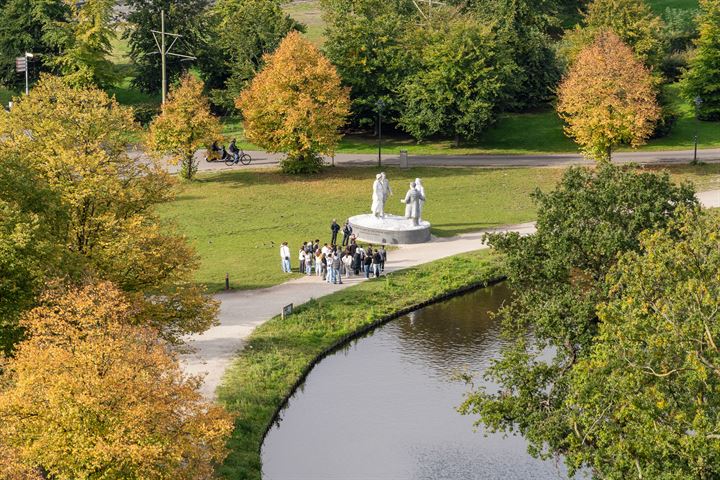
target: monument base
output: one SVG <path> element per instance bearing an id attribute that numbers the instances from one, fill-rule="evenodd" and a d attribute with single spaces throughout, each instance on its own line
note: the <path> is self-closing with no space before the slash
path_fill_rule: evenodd
<path id="1" fill-rule="evenodd" d="M 371 214 L 365 214 L 352 217 L 348 220 L 358 240 L 371 243 L 395 245 L 396 244 L 412 244 L 428 242 L 431 238 L 431 224 L 426 221 L 421 221 L 419 225 L 414 225 L 413 220 L 398 216 L 386 214 L 382 219 Z"/>

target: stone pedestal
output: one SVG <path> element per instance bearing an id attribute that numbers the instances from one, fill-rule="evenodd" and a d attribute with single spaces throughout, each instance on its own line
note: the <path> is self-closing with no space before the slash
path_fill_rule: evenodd
<path id="1" fill-rule="evenodd" d="M 428 242 L 431 238 L 431 224 L 426 221 L 421 221 L 419 225 L 413 225 L 413 220 L 398 216 L 388 214 L 383 218 L 378 218 L 371 214 L 353 216 L 348 220 L 353 229 L 353 232 L 359 240 L 371 243 L 392 245 L 399 244 L 412 244 Z"/>

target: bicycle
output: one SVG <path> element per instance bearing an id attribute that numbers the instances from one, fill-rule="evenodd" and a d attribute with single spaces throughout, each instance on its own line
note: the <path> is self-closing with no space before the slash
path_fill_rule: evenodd
<path id="1" fill-rule="evenodd" d="M 234 155 L 226 150 L 225 146 L 219 147 L 215 144 L 207 149 L 207 155 L 204 159 L 208 162 L 223 162 L 228 166 L 232 166 L 240 163 L 243 165 L 249 165 L 252 160 L 251 156 L 240 149 L 237 155 L 237 161 Z"/>

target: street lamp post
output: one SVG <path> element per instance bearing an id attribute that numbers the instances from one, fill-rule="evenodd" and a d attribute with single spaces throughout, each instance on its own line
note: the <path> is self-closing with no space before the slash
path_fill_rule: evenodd
<path id="1" fill-rule="evenodd" d="M 33 53 L 25 52 L 26 65 L 25 66 L 25 94 L 28 95 L 29 93 L 29 59 L 34 57 Z"/>
<path id="2" fill-rule="evenodd" d="M 376 105 L 378 113 L 378 167 L 381 167 L 382 151 L 382 111 L 385 105 L 382 99 L 377 101 Z"/>
<path id="3" fill-rule="evenodd" d="M 696 123 L 696 129 L 694 139 L 694 153 L 693 164 L 696 164 L 698 160 L 697 156 L 698 144 L 698 128 Z M 699 110 L 702 104 L 702 98 L 698 96 L 694 99 L 696 118 L 699 122 Z"/>

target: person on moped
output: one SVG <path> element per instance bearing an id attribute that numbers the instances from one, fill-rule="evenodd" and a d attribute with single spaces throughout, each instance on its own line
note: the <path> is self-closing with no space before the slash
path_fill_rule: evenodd
<path id="1" fill-rule="evenodd" d="M 233 156 L 235 163 L 239 163 L 239 156 L 240 150 L 236 145 L 236 140 L 237 139 L 233 138 L 229 145 L 228 149 Z"/>

